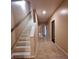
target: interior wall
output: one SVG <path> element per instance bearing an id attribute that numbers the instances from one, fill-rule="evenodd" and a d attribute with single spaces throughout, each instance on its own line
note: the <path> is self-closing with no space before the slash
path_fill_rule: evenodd
<path id="1" fill-rule="evenodd" d="M 35 13 L 35 17 L 36 23 L 35 21 L 36 25 L 36 33 L 35 34 L 38 39 L 38 30 L 39 32 L 38 24 L 38 20 L 37 13 Z"/>
<path id="2" fill-rule="evenodd" d="M 24 17 L 29 13 L 30 9 L 29 3 L 26 1 L 27 2 L 21 1 L 15 1 L 11 3 L 12 12 L 13 12 L 14 19 L 15 23 L 14 21 L 15 25 L 20 21 L 23 20 Z M 20 33 L 24 28 L 25 24 L 25 20 L 24 23 L 20 24 L 16 29 L 16 32 L 19 32 L 17 33 L 16 34 L 16 37 L 18 37 Z"/>
<path id="3" fill-rule="evenodd" d="M 13 46 L 13 45 L 16 40 L 15 29 L 12 33 L 11 31 L 11 46 Z M 12 12 L 11 14 L 11 28 L 15 27 L 14 26 L 14 18 Z"/>
<path id="4" fill-rule="evenodd" d="M 31 26 L 35 28 L 34 29 L 32 32 L 34 33 L 30 33 L 35 35 L 32 35 L 30 36 L 31 40 L 31 45 L 32 43 L 31 48 L 32 46 L 32 52 L 34 56 L 37 55 L 37 51 L 38 43 L 38 20 L 36 12 L 35 11 L 34 13 L 32 9 L 32 18 L 34 20 L 33 23 L 34 25 Z M 34 17 L 35 17 L 35 18 L 34 19 Z"/>
<path id="5" fill-rule="evenodd" d="M 12 34 L 11 37 L 12 35 L 11 40 L 12 44 L 11 42 L 12 45 L 12 47 L 18 38 L 20 34 L 23 30 L 31 17 L 31 15 L 30 15 L 26 18 L 25 17 L 26 17 L 26 16 L 30 11 L 30 6 L 28 2 L 26 1 L 27 2 L 22 1 L 24 2 L 20 1 L 13 1 L 15 2 L 11 2 L 11 11 L 12 9 L 11 14 L 12 12 L 11 19 L 11 29 L 19 22 L 22 20 L 23 20 L 24 20 L 23 22 L 10 33 Z M 25 19 L 25 20 L 23 19 L 25 18 Z"/>
<path id="6" fill-rule="evenodd" d="M 39 37 L 40 37 L 42 31 L 41 26 L 42 25 L 38 25 L 38 29 Z"/>
<path id="7" fill-rule="evenodd" d="M 48 40 L 52 41 L 51 40 L 52 38 L 51 35 L 51 27 L 50 20 L 47 25 L 48 35 Z"/>
<path id="8" fill-rule="evenodd" d="M 39 45 L 38 41 L 39 37 L 39 32 L 38 21 L 37 13 L 35 13 L 35 22 L 36 20 L 35 24 L 36 22 L 35 29 L 35 38 L 34 42 L 35 46 L 35 55 L 37 55 L 38 51 L 38 43 Z M 33 48 L 34 48 L 34 47 L 33 46 Z"/>
<path id="9" fill-rule="evenodd" d="M 54 19 L 55 21 L 55 39 L 56 43 L 54 44 L 57 44 L 61 49 L 65 51 L 66 54 L 68 51 L 68 13 L 67 12 L 68 8 L 68 4 L 67 0 L 64 0 L 64 1 L 60 7 L 56 10 L 55 14 L 51 17 L 51 22 L 50 20 L 48 25 L 49 33 L 49 37 L 50 41 L 52 38 L 52 34 L 51 36 L 52 32 L 51 33 L 52 29 L 51 31 L 52 28 L 51 23 Z"/>
<path id="10" fill-rule="evenodd" d="M 30 7 L 28 2 L 26 1 L 27 2 L 23 1 L 15 1 L 11 3 L 11 8 L 14 15 L 15 20 L 15 24 L 16 24 L 26 16 L 30 10 Z"/>

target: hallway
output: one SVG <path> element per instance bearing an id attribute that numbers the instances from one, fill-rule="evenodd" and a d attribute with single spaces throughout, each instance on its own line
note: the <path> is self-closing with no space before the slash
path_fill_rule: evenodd
<path id="1" fill-rule="evenodd" d="M 66 0 L 24 0 L 18 1 L 16 0 L 12 0 L 11 5 L 11 9 L 12 7 L 11 12 L 11 59 L 68 59 L 68 18 L 67 20 L 68 16 L 68 1 Z"/>
<path id="2" fill-rule="evenodd" d="M 67 59 L 67 56 L 60 50 L 59 50 L 53 42 L 43 39 L 39 40 L 41 39 L 39 39 L 38 51 L 36 59 Z"/>

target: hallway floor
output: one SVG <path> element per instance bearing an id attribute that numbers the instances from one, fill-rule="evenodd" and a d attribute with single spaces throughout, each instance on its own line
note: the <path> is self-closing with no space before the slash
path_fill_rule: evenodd
<path id="1" fill-rule="evenodd" d="M 53 42 L 49 42 L 51 41 L 40 39 L 42 40 L 39 40 L 38 55 L 37 53 L 36 59 L 68 59 L 68 57 L 55 46 L 56 45 L 51 43 Z"/>

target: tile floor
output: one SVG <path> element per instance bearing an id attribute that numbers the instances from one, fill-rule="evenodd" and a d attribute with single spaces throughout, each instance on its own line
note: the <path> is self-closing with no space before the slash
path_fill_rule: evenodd
<path id="1" fill-rule="evenodd" d="M 38 52 L 36 58 L 37 59 L 68 59 L 68 57 L 61 51 L 54 45 L 56 44 L 51 44 L 51 42 L 50 41 L 41 39 L 40 41 L 39 39 L 39 43 Z"/>

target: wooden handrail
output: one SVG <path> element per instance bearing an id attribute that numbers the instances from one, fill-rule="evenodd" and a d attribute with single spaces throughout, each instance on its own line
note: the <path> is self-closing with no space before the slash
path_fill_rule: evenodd
<path id="1" fill-rule="evenodd" d="M 25 19 L 30 13 L 31 15 L 31 12 L 29 12 L 25 17 L 16 24 L 15 25 L 11 30 L 11 32 L 15 30 L 14 29 L 18 27 Z"/>

